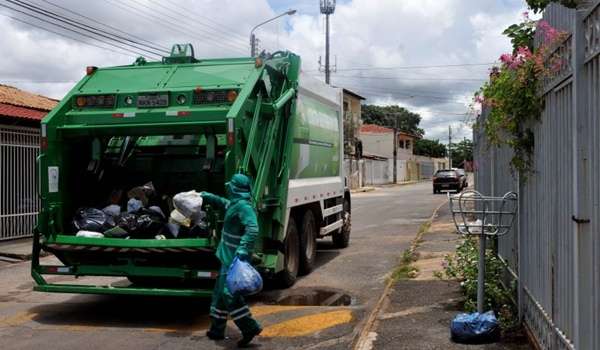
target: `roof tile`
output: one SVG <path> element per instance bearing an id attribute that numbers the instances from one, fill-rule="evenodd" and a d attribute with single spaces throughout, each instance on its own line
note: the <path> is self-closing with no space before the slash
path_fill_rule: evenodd
<path id="1" fill-rule="evenodd" d="M 49 111 L 55 107 L 58 103 L 58 101 L 50 98 L 24 91 L 14 87 L 0 84 L 0 103 L 46 111 Z"/>

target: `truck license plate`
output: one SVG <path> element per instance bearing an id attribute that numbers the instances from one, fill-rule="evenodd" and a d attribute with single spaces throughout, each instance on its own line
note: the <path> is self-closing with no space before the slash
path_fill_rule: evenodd
<path id="1" fill-rule="evenodd" d="M 147 95 L 142 95 L 138 96 L 137 101 L 137 107 L 167 107 L 169 101 L 168 94 L 149 94 Z"/>

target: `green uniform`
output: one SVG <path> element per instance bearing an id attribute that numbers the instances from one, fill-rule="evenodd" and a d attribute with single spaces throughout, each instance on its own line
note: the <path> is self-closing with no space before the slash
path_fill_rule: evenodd
<path id="1" fill-rule="evenodd" d="M 212 334 L 222 336 L 225 330 L 228 317 L 232 319 L 244 335 L 255 334 L 262 328 L 251 316 L 250 311 L 242 296 L 230 294 L 226 286 L 226 274 L 235 256 L 248 260 L 252 253 L 256 237 L 258 233 L 258 226 L 256 213 L 251 203 L 251 192 L 250 181 L 245 175 L 237 174 L 226 185 L 229 199 L 205 192 L 202 193 L 204 203 L 210 205 L 216 209 L 225 210 L 224 223 L 221 238 L 216 254 L 222 265 L 215 286 L 212 298 L 210 313 Z"/>

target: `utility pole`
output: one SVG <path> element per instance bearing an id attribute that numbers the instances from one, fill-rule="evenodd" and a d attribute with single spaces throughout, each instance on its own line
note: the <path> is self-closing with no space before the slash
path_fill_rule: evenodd
<path id="1" fill-rule="evenodd" d="M 336 1 L 334 0 L 320 0 L 320 10 L 322 14 L 325 14 L 326 20 L 326 28 L 325 63 L 324 71 L 325 73 L 325 80 L 326 84 L 330 85 L 330 76 L 331 72 L 330 61 L 330 37 L 329 16 L 334 13 L 335 9 Z"/>
<path id="2" fill-rule="evenodd" d="M 393 183 L 396 184 L 397 182 L 397 157 L 398 139 L 397 141 L 398 135 L 398 118 L 395 118 L 395 123 L 393 131 L 393 179 Z"/>
<path id="3" fill-rule="evenodd" d="M 452 149 L 451 151 L 452 143 L 452 131 L 451 126 L 450 124 L 448 128 L 449 132 L 449 136 L 448 149 L 449 167 L 451 170 L 452 168 Z"/>

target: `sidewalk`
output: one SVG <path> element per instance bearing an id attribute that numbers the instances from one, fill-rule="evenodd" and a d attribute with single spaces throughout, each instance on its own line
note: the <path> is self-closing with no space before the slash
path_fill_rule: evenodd
<path id="1" fill-rule="evenodd" d="M 401 279 L 392 286 L 373 325 L 369 337 L 371 341 L 369 346 L 362 348 L 379 350 L 394 349 L 442 349 L 446 350 L 461 349 L 517 350 L 531 349 L 525 337 L 520 335 L 507 339 L 495 344 L 481 345 L 464 345 L 453 343 L 450 339 L 449 325 L 453 317 L 461 311 L 462 294 L 458 283 L 451 281 L 442 281 L 434 277 L 433 273 L 442 269 L 441 264 L 445 254 L 453 252 L 460 237 L 454 233 L 454 228 L 447 204 L 442 206 L 434 218 L 431 226 L 421 237 L 417 251 L 419 259 L 412 265 L 420 271 L 415 279 Z"/>
<path id="2" fill-rule="evenodd" d="M 399 186 L 403 186 L 415 184 L 420 183 L 418 182 L 431 181 L 429 180 L 420 180 L 418 181 L 406 181 L 398 182 L 395 184 L 391 183 L 387 184 L 368 186 L 364 186 L 359 188 L 353 189 L 351 189 L 351 193 L 370 192 L 375 190 L 378 188 L 385 188 Z"/>
<path id="3" fill-rule="evenodd" d="M 18 261 L 29 260 L 31 259 L 32 251 L 32 238 L 26 238 L 24 239 L 20 239 L 3 242 L 0 242 L 0 257 L 11 259 Z"/>

